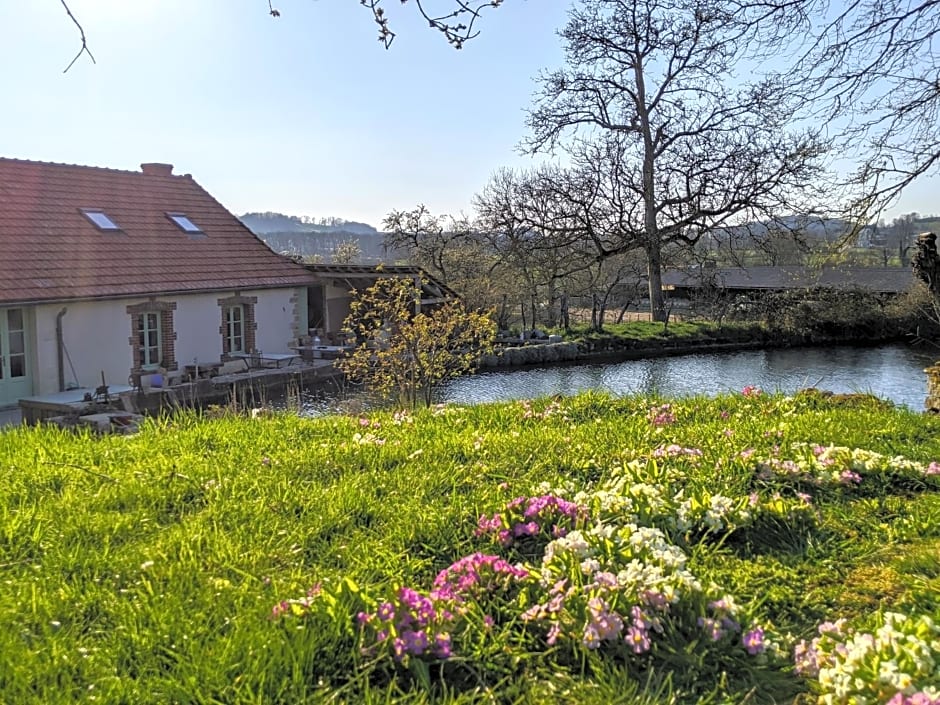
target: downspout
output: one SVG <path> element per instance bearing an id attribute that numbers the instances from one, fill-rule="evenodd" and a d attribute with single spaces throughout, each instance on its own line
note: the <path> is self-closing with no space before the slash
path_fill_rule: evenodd
<path id="1" fill-rule="evenodd" d="M 65 379 L 63 353 L 64 345 L 62 319 L 67 312 L 67 308 L 63 307 L 56 317 L 56 329 L 57 359 L 58 389 L 60 392 L 65 391 Z"/>

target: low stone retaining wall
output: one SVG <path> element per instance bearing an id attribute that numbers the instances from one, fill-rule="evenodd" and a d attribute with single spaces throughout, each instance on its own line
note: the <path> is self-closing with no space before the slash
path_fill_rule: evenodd
<path id="1" fill-rule="evenodd" d="M 493 354 L 482 356 L 480 364 L 482 368 L 520 366 L 578 360 L 583 356 L 578 345 L 572 342 L 549 343 L 516 347 L 507 347 Z"/>
<path id="2" fill-rule="evenodd" d="M 926 410 L 936 413 L 940 413 L 940 362 L 934 365 L 925 369 L 928 380 L 928 395 L 925 404 Z"/>

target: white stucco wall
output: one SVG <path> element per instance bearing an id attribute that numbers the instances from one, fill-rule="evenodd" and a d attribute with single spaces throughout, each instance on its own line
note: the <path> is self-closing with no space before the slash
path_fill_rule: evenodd
<path id="1" fill-rule="evenodd" d="M 93 388 L 101 383 L 101 371 L 109 385 L 126 385 L 133 362 L 130 342 L 131 322 L 126 306 L 147 302 L 146 297 L 107 301 L 72 302 L 36 306 L 33 310 L 33 394 L 46 394 L 58 391 L 58 377 L 56 339 L 56 316 L 63 307 L 68 310 L 62 320 L 63 328 L 65 382 Z M 156 297 L 159 302 L 177 302 L 174 318 L 176 360 L 181 367 L 197 359 L 201 362 L 218 361 L 222 352 L 221 313 L 218 300 L 235 295 L 234 290 L 207 294 Z M 255 306 L 256 348 L 266 352 L 287 352 L 300 333 L 301 321 L 305 321 L 306 289 L 274 289 L 270 290 L 240 290 L 239 295 L 258 298 Z"/>

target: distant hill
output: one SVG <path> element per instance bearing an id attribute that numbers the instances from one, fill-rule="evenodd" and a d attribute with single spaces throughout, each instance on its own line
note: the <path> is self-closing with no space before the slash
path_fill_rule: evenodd
<path id="1" fill-rule="evenodd" d="M 331 261 L 334 253 L 340 244 L 352 241 L 357 243 L 362 255 L 357 261 L 363 263 L 376 263 L 387 260 L 383 244 L 385 235 L 371 225 L 334 217 L 316 218 L 305 216 L 292 216 L 274 212 L 259 213 L 249 213 L 239 216 L 240 221 L 275 251 L 289 255 L 307 258 L 316 257 L 327 263 Z"/>
<path id="2" fill-rule="evenodd" d="M 314 218 L 307 216 L 291 216 L 274 212 L 246 213 L 238 218 L 257 235 L 273 233 L 298 232 L 334 232 L 341 231 L 364 235 L 373 235 L 380 234 L 378 230 L 372 226 L 361 222 L 349 221 L 337 217 Z"/>

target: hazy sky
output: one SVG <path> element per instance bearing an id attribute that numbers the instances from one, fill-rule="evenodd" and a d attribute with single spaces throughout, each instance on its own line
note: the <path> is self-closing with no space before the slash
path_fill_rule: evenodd
<path id="1" fill-rule="evenodd" d="M 371 14 L 354 0 L 274 0 L 281 18 L 268 17 L 266 0 L 68 0 L 84 29 L 97 64 L 82 56 L 68 73 L 62 73 L 80 46 L 79 35 L 59 0 L 0 1 L 0 97 L 0 156 L 131 169 L 143 162 L 167 162 L 192 175 L 232 212 L 275 211 L 298 215 L 337 216 L 378 225 L 388 211 L 425 203 L 433 212 L 469 211 L 469 202 L 497 167 L 533 164 L 513 151 L 524 132 L 524 120 L 539 69 L 559 65 L 562 54 L 555 30 L 563 24 L 568 3 L 561 0 L 511 0 L 485 16 L 482 35 L 457 52 L 421 22 L 413 6 L 385 0 L 397 38 L 388 52 L 379 43 Z M 937 213 L 936 180 L 914 187 L 891 212 Z"/>

